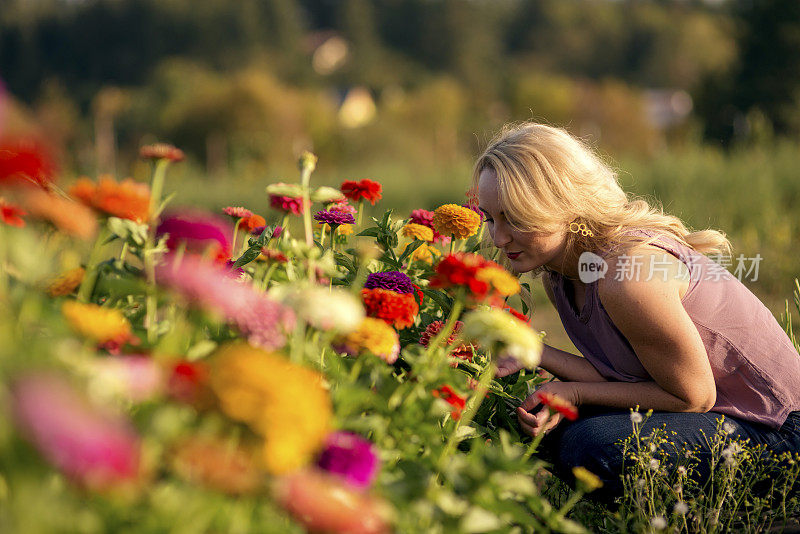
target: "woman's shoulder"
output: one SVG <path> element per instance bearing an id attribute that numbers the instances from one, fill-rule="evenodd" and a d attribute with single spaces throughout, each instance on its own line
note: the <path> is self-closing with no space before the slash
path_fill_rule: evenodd
<path id="1" fill-rule="evenodd" d="M 598 280 L 597 289 L 599 297 L 611 298 L 618 296 L 653 298 L 658 294 L 660 299 L 664 295 L 675 294 L 681 299 L 689 288 L 690 274 L 682 260 L 663 249 L 651 244 L 635 243 L 626 246 L 604 257 L 607 267 L 605 275 Z"/>

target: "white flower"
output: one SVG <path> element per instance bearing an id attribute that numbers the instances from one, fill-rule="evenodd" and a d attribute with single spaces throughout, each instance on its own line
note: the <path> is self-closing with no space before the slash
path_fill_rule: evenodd
<path id="1" fill-rule="evenodd" d="M 677 468 L 677 472 L 681 475 L 684 476 L 687 474 L 687 470 L 685 466 L 680 466 Z"/>
<path id="2" fill-rule="evenodd" d="M 732 434 L 734 433 L 736 429 L 734 425 L 728 422 L 725 422 L 722 427 L 724 432 L 727 434 Z"/>
<path id="3" fill-rule="evenodd" d="M 483 347 L 491 348 L 495 347 L 498 352 L 495 356 L 506 355 L 512 357 L 526 367 L 533 368 L 539 364 L 542 350 L 542 343 L 539 337 L 530 326 L 519 320 L 503 310 L 493 308 L 489 309 L 484 308 L 473 311 L 465 317 L 460 337 L 469 342 L 475 341 Z"/>
<path id="4" fill-rule="evenodd" d="M 681 501 L 678 501 L 674 506 L 673 512 L 676 514 L 683 516 L 684 515 L 688 512 L 688 506 L 685 502 Z"/>
<path id="5" fill-rule="evenodd" d="M 656 470 L 658 469 L 660 465 L 660 461 L 657 459 L 651 459 L 649 463 L 649 466 L 651 470 Z"/>
<path id="6" fill-rule="evenodd" d="M 637 480 L 637 487 L 642 488 L 645 486 L 646 482 L 644 479 L 640 478 L 638 479 Z"/>
<path id="7" fill-rule="evenodd" d="M 311 326 L 320 330 L 333 331 L 342 334 L 347 334 L 357 329 L 365 316 L 363 306 L 357 298 L 350 292 L 339 289 L 330 289 L 317 286 L 294 291 L 284 294 L 282 300 L 295 311 L 297 315 Z"/>
<path id="8" fill-rule="evenodd" d="M 656 516 L 651 519 L 650 523 L 653 528 L 657 530 L 662 530 L 667 527 L 667 523 L 666 519 L 662 516 Z"/>
<path id="9" fill-rule="evenodd" d="M 637 424 L 641 423 L 643 420 L 643 416 L 638 412 L 633 411 L 635 412 L 631 412 L 630 417 L 632 423 Z"/>

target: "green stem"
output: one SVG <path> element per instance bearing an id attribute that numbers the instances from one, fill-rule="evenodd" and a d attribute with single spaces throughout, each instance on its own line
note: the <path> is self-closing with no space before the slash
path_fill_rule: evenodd
<path id="1" fill-rule="evenodd" d="M 451 239 L 449 247 L 449 254 L 453 255 L 454 251 L 455 239 L 454 234 L 451 234 Z"/>
<path id="2" fill-rule="evenodd" d="M 100 261 L 100 254 L 104 244 L 108 237 L 109 233 L 106 225 L 102 225 L 97 237 L 93 245 L 86 267 L 84 277 L 79 288 L 77 297 L 80 302 L 88 302 L 92 296 L 98 275 L 98 265 Z"/>
<path id="3" fill-rule="evenodd" d="M 159 215 L 157 211 L 160 206 L 163 189 L 166 173 L 170 160 L 166 159 L 161 159 L 156 162 L 151 183 L 151 194 L 149 207 L 150 209 L 150 218 L 155 223 Z"/>
<path id="4" fill-rule="evenodd" d="M 124 265 L 128 249 L 128 243 L 124 241 L 121 252 L 118 259 L 116 263 L 116 267 L 119 269 L 122 269 Z"/>
<path id="5" fill-rule="evenodd" d="M 269 282 L 277 267 L 277 262 L 270 265 L 266 271 L 265 275 L 262 281 L 261 286 L 262 290 L 267 290 Z"/>
<path id="6" fill-rule="evenodd" d="M 336 231 L 338 227 L 338 225 L 331 225 L 330 240 L 330 247 L 331 251 L 335 253 L 336 247 L 335 239 Z"/>
<path id="7" fill-rule="evenodd" d="M 301 170 L 301 181 L 302 189 L 303 207 L 302 205 L 306 244 L 310 246 L 313 244 L 313 236 L 310 210 L 311 206 L 310 199 L 310 191 L 309 189 L 310 177 L 312 170 L 308 167 L 304 166 Z"/>
<path id="8" fill-rule="evenodd" d="M 240 226 L 242 220 L 241 218 L 237 218 L 234 228 L 231 246 L 231 254 L 234 255 L 236 254 L 236 243 L 238 235 L 238 230 Z"/>
<path id="9" fill-rule="evenodd" d="M 559 510 L 556 515 L 556 518 L 562 519 L 569 510 L 572 509 L 583 496 L 583 492 L 577 491 L 572 494 L 568 500 Z"/>
<path id="10" fill-rule="evenodd" d="M 360 230 L 361 228 L 362 217 L 364 204 L 364 200 L 360 199 L 358 203 L 358 210 L 356 222 L 356 231 Z"/>
<path id="11" fill-rule="evenodd" d="M 9 279 L 8 272 L 8 240 L 6 236 L 7 231 L 4 224 L 0 224 L 0 296 L 5 297 L 8 293 L 8 289 L 9 285 L 8 280 Z"/>

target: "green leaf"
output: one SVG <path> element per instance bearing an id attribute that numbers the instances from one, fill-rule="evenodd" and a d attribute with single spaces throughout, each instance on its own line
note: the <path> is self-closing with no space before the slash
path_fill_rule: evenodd
<path id="1" fill-rule="evenodd" d="M 248 248 L 238 259 L 237 259 L 233 265 L 233 268 L 238 268 L 248 264 L 256 259 L 260 255 L 262 247 L 258 246 Z"/>

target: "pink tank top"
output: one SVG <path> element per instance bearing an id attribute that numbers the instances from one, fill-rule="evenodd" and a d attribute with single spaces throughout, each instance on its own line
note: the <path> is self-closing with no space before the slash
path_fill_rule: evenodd
<path id="1" fill-rule="evenodd" d="M 652 245 L 667 251 L 685 264 L 690 274 L 689 287 L 681 302 L 695 325 L 704 343 L 716 382 L 717 396 L 713 411 L 778 428 L 782 425 L 790 411 L 800 410 L 800 357 L 786 334 L 766 306 L 734 276 L 719 268 L 713 260 L 668 236 L 661 236 Z M 557 310 L 568 335 L 578 350 L 607 380 L 633 382 L 652 380 L 627 340 L 611 321 L 597 295 L 597 282 L 587 283 L 584 307 L 578 312 L 570 302 L 565 291 L 565 278 L 559 273 L 550 270 L 549 275 Z M 634 234 L 645 238 L 656 235 L 648 230 L 633 230 Z M 609 271 L 606 276 L 618 275 Z M 648 276 L 643 268 L 641 275 Z"/>

